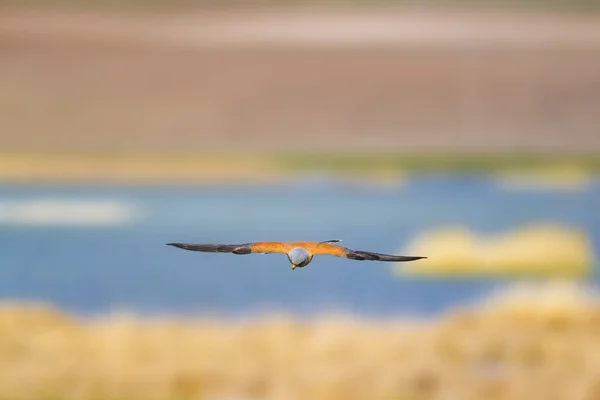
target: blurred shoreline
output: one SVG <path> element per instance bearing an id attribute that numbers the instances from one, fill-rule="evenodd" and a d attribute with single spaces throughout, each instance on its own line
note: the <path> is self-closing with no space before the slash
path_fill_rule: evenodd
<path id="1" fill-rule="evenodd" d="M 591 179 L 600 173 L 600 156 L 593 153 L 585 155 L 520 154 L 411 154 L 392 152 L 366 152 L 362 153 L 349 151 L 296 153 L 284 150 L 278 154 L 270 151 L 256 152 L 216 151 L 210 152 L 62 152 L 12 152 L 0 153 L 0 181 L 16 183 L 85 183 L 166 184 L 170 183 L 195 184 L 209 183 L 236 184 L 282 183 L 289 179 L 320 176 L 348 180 L 378 179 L 385 180 L 402 180 L 406 174 L 427 173 L 483 174 L 505 180 L 508 185 L 513 177 L 524 182 L 534 183 L 537 176 L 551 184 L 554 176 L 558 184 L 572 177 L 578 184 L 583 179 Z M 523 174 L 529 174 L 528 181 Z"/>

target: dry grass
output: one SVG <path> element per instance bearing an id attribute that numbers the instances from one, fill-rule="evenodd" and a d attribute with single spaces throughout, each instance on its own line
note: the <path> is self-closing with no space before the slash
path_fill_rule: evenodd
<path id="1" fill-rule="evenodd" d="M 54 182 L 89 183 L 104 182 L 134 184 L 157 183 L 219 183 L 224 182 L 240 184 L 246 182 L 258 183 L 281 179 L 282 171 L 276 169 L 268 162 L 258 157 L 246 157 L 236 154 L 221 155 L 215 156 L 210 154 L 186 155 L 128 154 L 93 154 L 77 153 L 59 154 L 13 153 L 0 156 L 0 180 L 14 182 Z"/>
<path id="2" fill-rule="evenodd" d="M 215 399 L 227 396 L 250 399 L 487 399 L 597 399 L 600 394 L 597 372 L 600 365 L 600 306 L 576 287 L 551 287 L 533 290 L 525 297 L 522 289 L 492 299 L 479 309 L 459 311 L 430 323 L 372 323 L 351 319 L 329 317 L 307 323 L 280 316 L 241 323 L 204 320 L 151 321 L 124 316 L 86 322 L 72 319 L 50 308 L 7 305 L 0 310 L 0 399 Z"/>
<path id="3" fill-rule="evenodd" d="M 577 229 L 549 223 L 527 226 L 499 235 L 488 237 L 461 227 L 440 229 L 420 235 L 401 252 L 405 254 L 430 254 L 430 258 L 411 265 L 400 264 L 395 270 L 398 274 L 413 274 L 427 276 L 520 276 L 573 277 L 577 278 L 586 277 L 591 273 L 594 263 L 594 250 L 587 233 Z"/>

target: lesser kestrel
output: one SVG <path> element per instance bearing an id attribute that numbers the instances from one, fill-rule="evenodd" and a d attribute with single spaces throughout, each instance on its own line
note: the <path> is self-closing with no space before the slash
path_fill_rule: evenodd
<path id="1" fill-rule="evenodd" d="M 259 253 L 267 254 L 272 253 L 281 253 L 286 254 L 293 269 L 304 267 L 310 263 L 315 255 L 331 255 L 356 260 L 400 262 L 412 261 L 427 258 L 420 256 L 408 256 L 392 255 L 349 249 L 333 243 L 337 243 L 342 240 L 329 240 L 320 242 L 301 241 L 293 242 L 259 242 L 240 244 L 197 244 L 175 243 L 166 243 L 168 245 L 191 251 L 209 252 L 230 253 L 240 255 Z"/>

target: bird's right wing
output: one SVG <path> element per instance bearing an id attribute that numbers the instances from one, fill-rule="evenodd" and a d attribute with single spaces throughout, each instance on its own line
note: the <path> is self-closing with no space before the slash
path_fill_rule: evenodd
<path id="1" fill-rule="evenodd" d="M 254 242 L 256 243 L 234 244 L 200 244 L 178 243 L 166 243 L 169 245 L 186 250 L 204 252 L 208 252 L 231 253 L 241 255 L 255 253 L 288 253 L 288 246 L 282 242 Z"/>

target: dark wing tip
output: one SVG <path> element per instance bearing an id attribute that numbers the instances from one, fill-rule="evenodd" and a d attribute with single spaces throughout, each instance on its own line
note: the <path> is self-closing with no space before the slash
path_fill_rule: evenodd
<path id="1" fill-rule="evenodd" d="M 377 253 L 361 251 L 349 251 L 346 257 L 350 259 L 357 260 L 379 261 L 398 262 L 404 262 L 413 261 L 421 259 L 425 259 L 428 257 L 422 256 L 408 256 L 392 255 Z"/>
<path id="2" fill-rule="evenodd" d="M 172 246 L 183 249 L 193 251 L 219 253 L 249 254 L 253 251 L 249 245 L 241 244 L 230 245 L 228 244 L 200 244 L 178 243 L 167 243 L 167 245 Z"/>
<path id="3" fill-rule="evenodd" d="M 412 261 L 422 259 L 426 259 L 429 257 L 423 256 L 398 256 L 403 258 L 403 259 L 398 261 Z"/>
<path id="4" fill-rule="evenodd" d="M 182 249 L 194 251 L 213 252 L 217 252 L 217 247 L 213 245 L 192 244 L 188 243 L 167 243 L 167 245 L 175 247 Z"/>
<path id="5" fill-rule="evenodd" d="M 380 257 L 376 260 L 378 261 L 382 261 L 399 262 L 405 262 L 414 261 L 422 259 L 426 259 L 428 257 L 420 256 L 405 256 L 383 255 L 377 255 Z"/>

